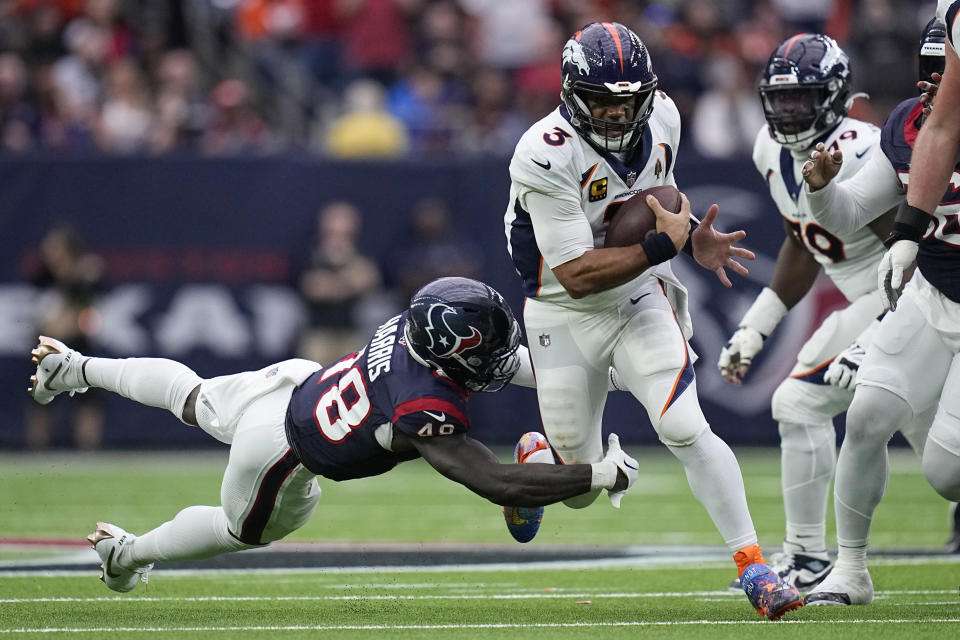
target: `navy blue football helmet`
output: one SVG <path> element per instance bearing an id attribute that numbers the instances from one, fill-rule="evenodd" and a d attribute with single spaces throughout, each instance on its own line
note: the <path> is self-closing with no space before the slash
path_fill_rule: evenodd
<path id="1" fill-rule="evenodd" d="M 769 58 L 759 86 L 759 92 L 767 123 L 774 138 L 786 148 L 803 151 L 822 139 L 839 124 L 846 115 L 854 97 L 851 90 L 851 69 L 848 57 L 833 39 L 821 34 L 800 33 L 789 38 L 779 45 Z"/>
<path id="2" fill-rule="evenodd" d="M 520 366 L 518 351 L 520 340 L 519 326 L 508 304 L 498 292 L 484 283 L 464 277 L 446 277 L 432 281 L 413 294 L 404 333 L 407 348 L 416 361 L 437 370 L 441 374 L 471 391 L 496 391 L 509 382 Z"/>
<path id="3" fill-rule="evenodd" d="M 946 28 L 943 22 L 934 18 L 928 22 L 923 31 L 919 53 L 918 80 L 932 83 L 932 73 L 942 74 L 945 66 L 946 38 Z"/>
<path id="4" fill-rule="evenodd" d="M 653 71 L 648 50 L 636 34 L 621 24 L 613 22 L 589 23 L 574 34 L 564 45 L 561 65 L 562 83 L 561 98 L 569 113 L 571 124 L 587 139 L 601 148 L 611 152 L 629 152 L 641 142 L 643 130 L 653 111 L 653 102 L 658 80 Z M 590 106 L 624 106 L 623 119 L 613 120 L 593 117 Z"/>

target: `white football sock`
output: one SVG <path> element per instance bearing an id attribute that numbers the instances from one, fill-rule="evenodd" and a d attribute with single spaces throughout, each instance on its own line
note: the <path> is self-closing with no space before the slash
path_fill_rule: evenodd
<path id="1" fill-rule="evenodd" d="M 747 505 L 743 481 L 739 465 L 732 451 L 724 441 L 707 428 L 688 446 L 667 445 L 669 449 L 683 464 L 689 484 L 695 497 L 703 504 L 731 552 L 735 552 L 745 547 L 757 544 L 757 536 Z"/>
<path id="2" fill-rule="evenodd" d="M 192 560 L 210 557 L 253 547 L 240 541 L 230 534 L 228 520 L 222 507 L 204 506 L 191 506 L 182 510 L 171 520 L 137 538 L 131 546 L 123 550 L 123 555 L 119 560 L 124 567 L 133 568 L 147 565 L 154 562 Z"/>
<path id="3" fill-rule="evenodd" d="M 83 377 L 89 385 L 105 389 L 145 405 L 167 409 L 182 421 L 182 414 L 185 402 L 191 391 L 203 380 L 187 366 L 174 360 L 157 358 L 136 358 L 118 359 L 89 357 L 83 365 Z"/>
<path id="4" fill-rule="evenodd" d="M 887 443 L 900 424 L 904 424 L 913 416 L 910 407 L 902 399 L 887 391 L 874 387 L 860 385 L 847 414 L 846 434 L 838 456 L 835 486 L 835 501 L 838 547 L 866 548 L 873 514 L 885 491 L 888 475 Z"/>
<path id="5" fill-rule="evenodd" d="M 784 549 L 786 553 L 806 552 L 823 554 L 826 550 L 826 516 L 830 485 L 833 475 L 836 456 L 836 434 L 832 423 L 818 424 L 802 424 L 781 422 L 779 426 L 781 441 L 781 481 L 786 523 Z"/>

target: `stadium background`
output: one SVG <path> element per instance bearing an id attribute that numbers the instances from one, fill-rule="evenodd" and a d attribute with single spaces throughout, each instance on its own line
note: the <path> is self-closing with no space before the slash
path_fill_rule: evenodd
<path id="1" fill-rule="evenodd" d="M 0 448 L 21 449 L 38 291 L 26 281 L 43 235 L 57 222 L 67 220 L 107 265 L 92 352 L 112 356 L 148 355 L 180 358 L 204 377 L 259 367 L 290 356 L 306 316 L 294 282 L 319 207 L 335 200 L 351 200 L 363 213 L 361 247 L 388 275 L 412 207 L 424 197 L 438 197 L 448 205 L 456 235 L 481 249 L 481 277 L 502 291 L 520 315 L 519 283 L 506 252 L 501 222 L 508 192 L 507 166 L 514 142 L 526 127 L 554 107 L 559 93 L 559 52 L 568 33 L 592 19 L 616 19 L 635 29 L 650 47 L 660 86 L 676 100 L 684 118 L 684 143 L 678 153 L 676 178 L 699 214 L 718 201 L 721 228 L 744 227 L 758 259 L 730 291 L 684 257 L 674 267 L 691 292 L 699 391 L 714 430 L 733 444 L 774 445 L 779 439 L 769 413 L 769 395 L 788 370 L 801 343 L 841 297 L 822 281 L 772 336 L 743 388 L 730 387 L 714 371 L 719 348 L 771 272 L 783 234 L 778 216 L 749 158 L 752 140 L 763 119 L 753 87 L 764 60 L 782 38 L 799 30 L 822 30 L 836 37 L 852 57 L 855 88 L 872 94 L 851 114 L 878 124 L 891 106 L 915 93 L 916 49 L 921 27 L 933 14 L 935 2 L 902 3 L 891 0 L 570 1 L 564 0 L 190 0 L 159 2 L 111 0 L 0 0 L 0 386 Z M 175 448 L 211 445 L 214 441 L 161 413 L 112 397 L 106 403 L 105 448 Z M 511 388 L 497 395 L 478 395 L 471 410 L 477 438 L 505 445 L 539 423 L 533 391 Z M 628 442 L 655 441 L 641 409 L 624 394 L 612 394 L 604 423 Z M 62 427 L 54 445 L 68 445 L 68 430 Z"/>

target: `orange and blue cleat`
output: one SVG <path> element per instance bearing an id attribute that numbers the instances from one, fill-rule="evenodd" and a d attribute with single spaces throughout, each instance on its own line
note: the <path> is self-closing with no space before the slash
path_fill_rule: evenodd
<path id="1" fill-rule="evenodd" d="M 743 589 L 752 605 L 760 615 L 764 616 L 771 620 L 779 620 L 785 613 L 803 607 L 803 599 L 796 587 L 782 581 L 775 571 L 768 565 L 760 563 L 755 563 L 748 566 L 740 577 Z"/>

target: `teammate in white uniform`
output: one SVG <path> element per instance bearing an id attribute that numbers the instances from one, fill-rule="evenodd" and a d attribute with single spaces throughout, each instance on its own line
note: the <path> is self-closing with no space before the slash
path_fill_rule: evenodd
<path id="1" fill-rule="evenodd" d="M 857 178 L 846 183 L 832 183 L 810 194 L 813 213 L 824 223 L 855 226 L 900 203 L 887 251 L 878 268 L 878 286 L 884 291 L 884 303 L 896 311 L 885 316 L 874 334 L 857 373 L 855 395 L 847 416 L 846 435 L 838 457 L 835 494 L 839 557 L 833 573 L 806 597 L 809 604 L 869 604 L 873 599 L 873 586 L 865 561 L 872 515 L 883 494 L 887 479 L 887 442 L 896 431 L 912 421 L 932 420 L 923 450 L 922 468 L 930 484 L 943 496 L 956 502 L 960 496 L 960 360 L 960 232 L 956 223 L 960 208 L 956 185 L 960 178 L 956 161 L 960 147 L 960 61 L 948 43 L 943 78 L 931 115 L 918 127 L 923 108 L 916 98 L 898 105 L 884 123 L 882 137 L 883 158 L 872 161 Z M 940 1 L 937 18 L 947 25 L 947 37 L 953 44 L 960 0 Z M 829 163 L 843 162 L 842 154 L 816 151 L 807 173 L 821 173 Z M 903 273 L 917 258 L 917 270 L 897 300 Z"/>
<path id="2" fill-rule="evenodd" d="M 848 409 L 853 391 L 829 384 L 823 377 L 832 359 L 875 321 L 883 309 L 876 283 L 876 267 L 884 251 L 881 239 L 890 228 L 888 215 L 884 228 L 875 230 L 868 224 L 845 228 L 818 222 L 811 214 L 800 173 L 810 148 L 819 143 L 832 150 L 841 148 L 849 159 L 836 178 L 840 182 L 852 178 L 879 149 L 879 128 L 846 116 L 855 95 L 851 89 L 851 72 L 848 58 L 833 39 L 819 34 L 801 33 L 784 40 L 771 54 L 758 89 L 768 123 L 758 132 L 752 157 L 781 215 L 785 234 L 769 286 L 763 289 L 720 354 L 718 366 L 725 379 L 738 386 L 764 343 L 786 313 L 806 295 L 823 269 L 850 303 L 827 317 L 801 349 L 791 373 L 774 392 L 771 405 L 781 438 L 781 478 L 786 520 L 783 554 L 774 565 L 783 579 L 805 591 L 822 581 L 832 569 L 826 549 L 826 509 L 836 456 L 836 436 L 832 418 Z"/>
<path id="3" fill-rule="evenodd" d="M 668 261 L 685 246 L 702 266 L 713 271 L 729 287 L 725 266 L 746 273 L 735 257 L 753 258 L 750 252 L 733 246 L 745 233 L 720 234 L 711 227 L 718 208 L 714 205 L 688 239 L 690 206 L 684 197 L 680 216 L 662 210 L 653 198 L 649 201 L 658 213 L 658 233 L 641 244 L 619 248 L 603 248 L 608 219 L 618 205 L 640 189 L 674 183 L 673 170 L 681 122 L 675 105 L 658 87 L 648 53 L 637 35 L 619 23 L 590 23 L 568 39 L 562 54 L 562 106 L 532 126 L 520 140 L 510 166 L 512 184 L 505 222 L 508 249 L 522 281 L 526 298 L 523 317 L 537 381 L 539 405 L 546 435 L 561 463 L 570 464 L 598 460 L 601 455 L 601 420 L 607 392 L 608 367 L 613 364 L 623 386 L 641 402 L 660 439 L 683 464 L 693 492 L 707 510 L 735 558 L 753 605 L 772 620 L 799 605 L 799 592 L 781 582 L 764 563 L 747 505 L 739 466 L 730 448 L 711 431 L 697 400 L 693 363 L 696 357 L 687 341 L 692 332 L 684 288 L 671 271 Z M 565 502 L 572 507 L 587 506 L 595 494 Z M 751 579 L 759 566 L 763 575 Z"/>

